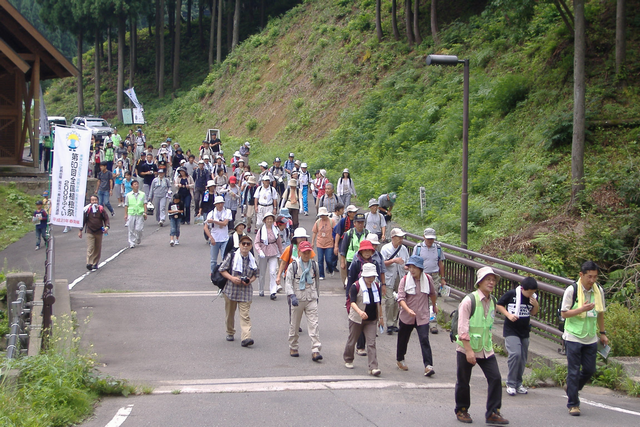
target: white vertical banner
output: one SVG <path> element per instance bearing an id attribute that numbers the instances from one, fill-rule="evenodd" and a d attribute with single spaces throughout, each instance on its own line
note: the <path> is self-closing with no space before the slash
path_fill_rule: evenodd
<path id="1" fill-rule="evenodd" d="M 124 91 L 125 93 L 131 100 L 136 107 L 137 108 L 142 110 L 143 108 L 142 104 L 138 101 L 135 91 L 133 87 L 130 88 Z"/>
<path id="2" fill-rule="evenodd" d="M 51 209 L 50 220 L 51 224 L 81 228 L 83 220 L 82 216 L 85 199 L 89 162 L 91 139 L 91 131 L 88 130 L 57 126 L 55 134 L 55 145 L 52 173 Z"/>

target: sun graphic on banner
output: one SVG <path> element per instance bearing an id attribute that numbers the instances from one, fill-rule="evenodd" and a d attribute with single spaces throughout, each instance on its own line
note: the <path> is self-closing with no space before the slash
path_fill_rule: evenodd
<path id="1" fill-rule="evenodd" d="M 74 133 L 70 133 L 67 137 L 67 144 L 69 148 L 69 149 L 74 150 L 78 148 L 79 140 L 80 142 L 80 137 L 78 134 Z"/>

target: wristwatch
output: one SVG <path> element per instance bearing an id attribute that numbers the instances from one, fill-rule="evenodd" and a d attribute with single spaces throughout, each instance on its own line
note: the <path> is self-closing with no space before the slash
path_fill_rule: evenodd
<path id="1" fill-rule="evenodd" d="M 600 335 L 605 335 L 606 336 L 607 335 L 606 331 L 600 331 Z"/>

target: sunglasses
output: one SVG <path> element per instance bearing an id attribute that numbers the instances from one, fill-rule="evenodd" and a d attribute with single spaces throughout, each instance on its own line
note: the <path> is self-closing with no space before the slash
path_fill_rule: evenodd
<path id="1" fill-rule="evenodd" d="M 241 245 L 244 246 L 251 246 L 251 243 L 249 242 L 242 242 Z"/>

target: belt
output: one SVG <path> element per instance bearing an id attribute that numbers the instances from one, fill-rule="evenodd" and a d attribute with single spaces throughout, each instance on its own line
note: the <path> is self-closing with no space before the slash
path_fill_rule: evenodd
<path id="1" fill-rule="evenodd" d="M 258 204 L 261 206 L 268 206 L 272 207 L 273 206 L 272 202 L 271 204 Z"/>

